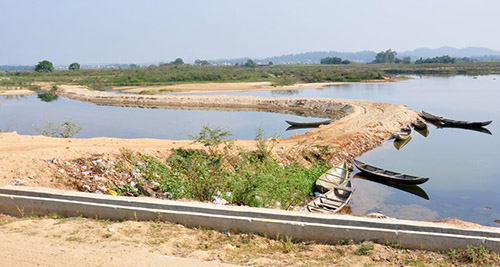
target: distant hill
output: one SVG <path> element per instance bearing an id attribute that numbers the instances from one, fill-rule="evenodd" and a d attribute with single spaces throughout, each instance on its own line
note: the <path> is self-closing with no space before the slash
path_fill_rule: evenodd
<path id="1" fill-rule="evenodd" d="M 451 47 L 446 46 L 439 48 L 435 49 L 425 48 L 419 48 L 412 51 L 406 51 L 398 53 L 398 57 L 402 57 L 409 56 L 413 59 L 424 58 L 428 58 L 441 56 L 448 55 L 452 57 L 466 57 L 475 58 L 479 59 L 484 57 L 485 59 L 489 56 L 495 56 L 500 57 L 500 51 L 493 50 L 488 48 L 474 47 L 470 47 L 459 49 Z"/>
<path id="2" fill-rule="evenodd" d="M 268 62 L 272 62 L 275 64 L 319 64 L 321 59 L 327 57 L 339 57 L 343 59 L 346 59 L 357 62 L 370 62 L 375 58 L 376 52 L 371 51 L 349 52 L 323 51 L 319 52 L 308 52 L 296 54 L 290 54 L 279 56 L 269 57 L 261 59 L 252 59 L 260 64 L 267 64 Z M 243 63 L 249 59 L 248 57 L 244 58 L 233 59 L 213 60 L 209 60 L 213 64 L 228 64 Z"/>
<path id="3" fill-rule="evenodd" d="M 308 52 L 296 54 L 290 54 L 259 59 L 252 59 L 260 64 L 265 64 L 272 61 L 275 64 L 319 64 L 321 59 L 327 57 L 338 57 L 356 62 L 370 62 L 374 60 L 376 55 L 379 52 L 371 51 L 349 52 L 324 51 L 322 52 Z M 400 58 L 409 56 L 414 60 L 421 58 L 419 57 L 426 58 L 448 55 L 452 57 L 469 57 L 479 61 L 491 61 L 500 60 L 500 51 L 487 48 L 475 47 L 470 47 L 459 49 L 446 46 L 444 47 L 434 49 L 430 48 L 420 48 L 410 51 L 397 52 L 397 56 Z M 245 58 L 214 60 L 208 61 L 214 64 L 228 64 L 233 65 L 237 63 L 243 63 L 251 58 L 245 57 Z"/>

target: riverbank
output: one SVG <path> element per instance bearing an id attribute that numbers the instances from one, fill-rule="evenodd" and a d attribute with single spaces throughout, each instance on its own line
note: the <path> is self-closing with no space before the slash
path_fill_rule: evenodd
<path id="1" fill-rule="evenodd" d="M 261 82 L 236 82 L 214 83 L 189 83 L 160 86 L 126 86 L 114 87 L 111 89 L 127 93 L 154 94 L 181 93 L 189 94 L 204 93 L 221 93 L 232 92 L 255 91 L 269 91 L 292 90 L 308 89 L 319 88 L 338 85 L 353 84 L 357 84 L 361 83 L 366 84 L 384 83 L 391 82 L 396 82 L 400 78 L 391 77 L 387 77 L 382 80 L 370 80 L 358 82 L 329 82 L 307 83 L 297 83 L 289 85 L 274 85 L 274 83 L 265 81 Z"/>
<path id="2" fill-rule="evenodd" d="M 24 95 L 28 95 L 35 94 L 35 92 L 31 90 L 23 89 L 19 89 L 11 90 L 13 89 L 4 90 L 0 88 L 0 96 L 7 96 Z"/>
<path id="3" fill-rule="evenodd" d="M 369 150 L 373 149 L 391 136 L 393 132 L 410 123 L 417 117 L 417 113 L 401 105 L 338 99 L 311 99 L 289 98 L 280 99 L 249 97 L 177 95 L 171 96 L 149 96 L 121 94 L 88 90 L 80 86 L 59 86 L 58 94 L 77 100 L 99 104 L 108 104 L 122 106 L 141 106 L 180 109 L 251 110 L 280 112 L 284 113 L 300 111 L 307 115 L 332 117 L 339 120 L 312 130 L 303 135 L 297 135 L 287 138 L 276 140 L 273 151 L 278 157 L 286 158 L 298 153 L 305 146 L 328 145 L 335 149 L 337 161 L 356 157 Z M 104 154 L 112 158 L 120 155 L 120 148 L 126 148 L 137 152 L 165 157 L 171 149 L 180 147 L 201 148 L 201 146 L 189 140 L 180 141 L 145 139 L 96 138 L 84 139 L 73 138 L 67 139 L 50 138 L 41 136 L 24 136 L 13 133 L 1 133 L 0 138 L 0 164 L 3 168 L 0 172 L 0 185 L 11 184 L 17 179 L 21 179 L 29 185 L 37 186 L 68 187 L 56 179 L 57 171 L 49 168 L 47 162 L 52 159 L 69 160 L 94 154 Z M 255 150 L 255 140 L 235 140 L 234 146 L 248 150 Z"/>

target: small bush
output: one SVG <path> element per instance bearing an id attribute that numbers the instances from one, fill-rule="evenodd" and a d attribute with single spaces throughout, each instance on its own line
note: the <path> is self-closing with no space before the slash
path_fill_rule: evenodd
<path id="1" fill-rule="evenodd" d="M 354 254 L 359 255 L 369 255 L 373 249 L 374 247 L 372 243 L 361 243 L 359 247 L 354 253 Z"/>

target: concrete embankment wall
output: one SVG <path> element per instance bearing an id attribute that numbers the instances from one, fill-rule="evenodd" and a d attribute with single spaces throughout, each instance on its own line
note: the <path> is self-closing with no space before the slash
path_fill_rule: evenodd
<path id="1" fill-rule="evenodd" d="M 341 240 L 349 239 L 359 242 L 366 240 L 382 243 L 389 242 L 399 243 L 402 247 L 432 250 L 447 250 L 453 248 L 465 248 L 469 245 L 481 245 L 491 250 L 500 252 L 500 229 L 462 229 L 446 224 L 390 219 L 379 219 L 341 215 L 331 215 L 291 212 L 279 210 L 231 206 L 222 206 L 205 203 L 172 201 L 144 198 L 116 197 L 112 196 L 41 188 L 19 187 L 7 186 L 0 189 L 0 213 L 21 216 L 57 214 L 64 216 L 81 216 L 93 218 L 120 220 L 158 220 L 178 223 L 188 226 L 209 228 L 222 231 L 249 232 L 270 236 L 287 236 L 301 240 L 313 240 L 320 243 L 334 244 Z"/>

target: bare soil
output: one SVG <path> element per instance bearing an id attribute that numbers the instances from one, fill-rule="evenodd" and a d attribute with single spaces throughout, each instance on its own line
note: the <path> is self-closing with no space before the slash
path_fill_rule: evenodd
<path id="1" fill-rule="evenodd" d="M 500 266 L 500 258 L 497 253 L 487 252 L 476 255 L 473 264 L 470 252 L 458 250 L 439 253 L 420 250 L 401 249 L 397 244 L 380 245 L 367 242 L 355 244 L 346 240 L 337 245 L 323 245 L 310 242 L 298 242 L 285 237 L 274 239 L 267 238 L 252 234 L 240 234 L 202 229 L 187 228 L 181 225 L 161 222 L 141 222 L 131 221 L 121 222 L 96 220 L 80 218 L 30 218 L 20 219 L 0 215 L 0 249 L 2 253 L 2 261 L 5 266 L 223 266 L 223 263 L 257 266 L 474 266 L 479 265 Z"/>
<path id="2" fill-rule="evenodd" d="M 192 94 L 194 93 L 235 92 L 248 91 L 291 90 L 305 89 L 318 88 L 336 85 L 348 84 L 351 82 L 332 82 L 310 83 L 299 83 L 291 85 L 275 86 L 270 82 L 227 82 L 225 83 L 191 83 L 170 85 L 158 86 L 127 86 L 115 87 L 112 89 L 130 93 L 138 93 L 145 92 L 153 94 L 160 93 L 188 93 Z M 393 78 L 389 78 L 382 80 L 376 80 L 361 82 L 358 83 L 377 83 L 392 82 L 396 80 Z"/>

